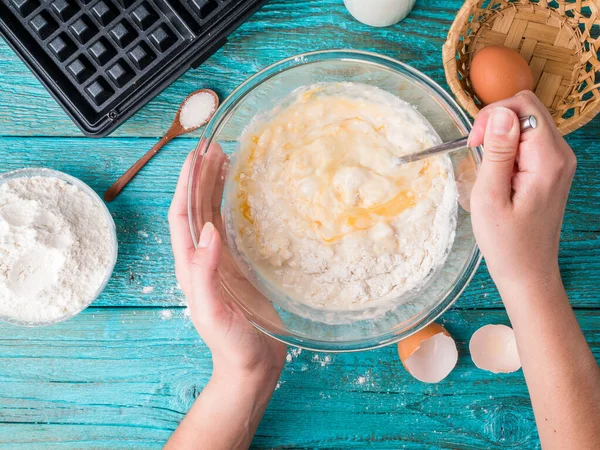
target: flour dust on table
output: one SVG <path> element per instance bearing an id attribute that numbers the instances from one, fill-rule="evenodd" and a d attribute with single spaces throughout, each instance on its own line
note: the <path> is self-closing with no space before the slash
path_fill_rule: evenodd
<path id="1" fill-rule="evenodd" d="M 443 264 L 454 238 L 456 223 L 456 185 L 448 156 L 437 157 L 397 167 L 393 158 L 419 151 L 440 142 L 430 123 L 410 105 L 392 94 L 368 85 L 353 83 L 324 83 L 299 89 L 268 113 L 256 118 L 241 137 L 226 188 L 228 211 L 227 230 L 241 257 L 257 274 L 256 279 L 264 280 L 287 297 L 318 309 L 355 310 L 385 302 L 386 306 L 403 294 L 422 285 L 435 270 Z"/>
<path id="2" fill-rule="evenodd" d="M 114 246 L 108 222 L 102 209 L 91 197 L 78 187 L 58 178 L 35 176 L 9 179 L 0 186 L 0 317 L 23 323 L 34 324 L 51 322 L 77 313 L 89 303 L 100 287 L 114 259 Z"/>

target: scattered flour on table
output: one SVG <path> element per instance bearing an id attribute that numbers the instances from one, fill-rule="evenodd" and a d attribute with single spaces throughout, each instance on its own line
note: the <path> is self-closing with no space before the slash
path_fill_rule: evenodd
<path id="1" fill-rule="evenodd" d="M 296 358 L 302 353 L 302 349 L 300 348 L 292 348 L 286 356 L 286 361 L 289 362 Z"/>
<path id="2" fill-rule="evenodd" d="M 316 354 L 312 357 L 313 362 L 320 364 L 321 367 L 324 367 L 328 365 L 332 362 L 332 358 L 328 355 L 322 356 Z"/>
<path id="3" fill-rule="evenodd" d="M 173 318 L 173 312 L 169 309 L 163 309 L 162 311 L 161 309 L 160 315 L 162 320 L 168 320 Z"/>
<path id="4" fill-rule="evenodd" d="M 37 323 L 51 321 L 80 311 L 92 298 L 101 284 L 114 256 L 109 225 L 100 206 L 87 194 L 78 187 L 57 178 L 35 176 L 11 179 L 0 185 L 0 316 L 24 322 Z"/>
<path id="5" fill-rule="evenodd" d="M 357 377 L 357 378 L 354 384 L 358 386 L 365 386 L 363 385 L 374 387 L 375 385 L 372 374 L 369 370 L 368 372 L 363 375 Z"/>

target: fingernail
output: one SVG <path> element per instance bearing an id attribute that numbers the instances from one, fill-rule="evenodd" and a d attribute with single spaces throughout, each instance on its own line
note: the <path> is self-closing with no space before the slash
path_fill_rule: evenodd
<path id="1" fill-rule="evenodd" d="M 211 222 L 207 222 L 203 227 L 200 237 L 199 244 L 198 244 L 200 248 L 205 248 L 209 246 L 213 238 L 214 232 L 214 226 Z"/>
<path id="2" fill-rule="evenodd" d="M 506 108 L 502 107 L 499 107 L 492 110 L 490 117 L 490 129 L 493 134 L 501 136 L 507 135 L 511 130 L 514 124 L 514 113 Z"/>

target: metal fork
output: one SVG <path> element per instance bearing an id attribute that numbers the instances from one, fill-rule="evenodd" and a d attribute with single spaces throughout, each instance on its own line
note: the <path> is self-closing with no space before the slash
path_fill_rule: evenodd
<path id="1" fill-rule="evenodd" d="M 402 156 L 398 156 L 394 158 L 394 164 L 398 166 L 427 158 L 433 156 L 441 155 L 467 147 L 468 136 L 431 147 L 425 150 L 413 154 Z M 519 118 L 521 132 L 531 129 L 535 129 L 537 126 L 537 119 L 532 115 Z"/>

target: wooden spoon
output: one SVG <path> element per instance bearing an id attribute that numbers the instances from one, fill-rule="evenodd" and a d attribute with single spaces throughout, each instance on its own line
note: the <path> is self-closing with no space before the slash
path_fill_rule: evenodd
<path id="1" fill-rule="evenodd" d="M 104 198 L 107 202 L 111 202 L 125 187 L 145 165 L 162 147 L 175 137 L 188 133 L 197 129 L 205 124 L 211 119 L 219 104 L 219 99 L 216 93 L 208 89 L 202 89 L 194 92 L 187 96 L 180 106 L 177 112 L 173 123 L 162 139 L 155 145 L 142 157 L 123 174 L 104 194 Z M 215 105 L 213 110 L 206 120 L 199 124 L 189 128 L 185 128 L 181 122 L 180 118 L 183 107 L 190 98 L 199 93 L 207 93 L 213 96 Z"/>

